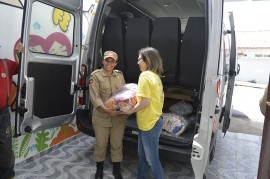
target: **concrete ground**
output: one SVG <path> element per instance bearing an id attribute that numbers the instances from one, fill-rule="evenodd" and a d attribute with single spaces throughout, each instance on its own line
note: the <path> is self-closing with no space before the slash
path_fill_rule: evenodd
<path id="1" fill-rule="evenodd" d="M 259 101 L 263 94 L 266 84 L 257 84 L 241 82 L 236 82 L 236 85 L 234 89 L 233 99 L 232 104 L 233 106 L 231 122 L 228 131 L 232 132 L 262 136 L 263 127 L 264 121 L 264 117 L 261 113 L 259 107 Z"/>

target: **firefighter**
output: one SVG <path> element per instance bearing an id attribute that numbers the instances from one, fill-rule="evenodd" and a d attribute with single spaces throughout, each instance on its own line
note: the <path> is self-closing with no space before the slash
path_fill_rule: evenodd
<path id="1" fill-rule="evenodd" d="M 121 179 L 123 178 L 120 171 L 120 164 L 123 158 L 122 150 L 123 146 L 122 142 L 124 133 L 125 125 L 128 116 L 126 115 L 120 114 L 120 111 L 116 111 L 108 108 L 104 104 L 116 90 L 120 87 L 125 84 L 125 81 L 122 72 L 114 69 L 117 64 L 118 60 L 118 56 L 115 52 L 111 51 L 105 51 L 102 61 L 103 65 L 101 69 L 96 70 L 91 74 L 89 84 L 90 99 L 94 107 L 93 111 L 92 122 L 95 134 L 96 141 L 94 151 L 94 156 L 96 163 L 97 170 L 96 168 L 95 178 L 103 178 L 103 168 L 104 162 L 106 158 L 106 154 L 108 143 L 110 143 L 110 148 L 111 160 L 113 163 L 113 176 L 117 179 Z"/>

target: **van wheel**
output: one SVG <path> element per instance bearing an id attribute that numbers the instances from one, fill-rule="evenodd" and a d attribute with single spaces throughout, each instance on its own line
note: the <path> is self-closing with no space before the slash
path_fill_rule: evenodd
<path id="1" fill-rule="evenodd" d="M 209 156 L 209 161 L 211 162 L 214 158 L 215 154 L 216 142 L 216 138 L 212 149 Z"/>

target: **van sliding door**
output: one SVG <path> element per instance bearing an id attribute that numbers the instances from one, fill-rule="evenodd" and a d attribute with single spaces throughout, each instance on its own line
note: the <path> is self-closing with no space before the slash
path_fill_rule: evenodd
<path id="1" fill-rule="evenodd" d="M 20 64 L 20 69 L 18 91 L 18 109 L 16 113 L 16 134 L 23 134 L 26 132 L 33 132 L 71 123 L 75 117 L 77 101 L 76 93 L 80 63 L 81 41 L 81 24 L 82 4 L 83 0 L 30 0 L 25 1 L 24 18 L 23 44 L 25 48 Z"/>

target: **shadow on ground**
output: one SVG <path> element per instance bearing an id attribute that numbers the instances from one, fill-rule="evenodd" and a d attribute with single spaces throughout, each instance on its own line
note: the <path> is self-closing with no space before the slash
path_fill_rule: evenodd
<path id="1" fill-rule="evenodd" d="M 262 135 L 263 127 L 263 121 L 255 121 L 250 118 L 244 113 L 240 111 L 234 110 L 233 109 L 229 128 L 228 131 L 238 133 L 248 134 L 260 136 Z M 221 124 L 220 127 L 222 126 Z"/>
<path id="2" fill-rule="evenodd" d="M 240 111 L 236 110 L 232 110 L 232 117 L 239 118 L 246 120 L 250 120 L 248 116 L 244 113 Z"/>

